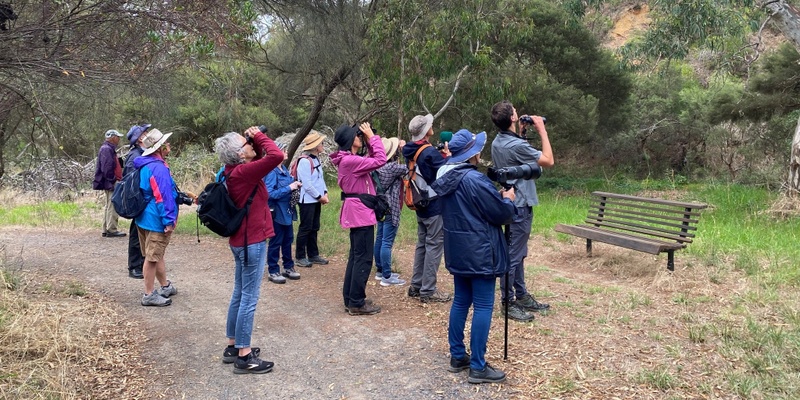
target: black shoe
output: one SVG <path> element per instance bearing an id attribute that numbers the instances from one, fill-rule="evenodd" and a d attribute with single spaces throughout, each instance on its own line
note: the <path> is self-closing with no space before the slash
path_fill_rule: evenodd
<path id="1" fill-rule="evenodd" d="M 309 256 L 308 261 L 313 264 L 323 265 L 327 265 L 329 262 L 328 260 L 317 255 L 318 256 L 310 257 Z"/>
<path id="2" fill-rule="evenodd" d="M 448 371 L 453 373 L 457 373 L 470 368 L 470 356 L 468 353 L 464 358 L 460 359 L 456 359 L 451 356 L 450 361 L 450 366 L 448 367 Z"/>
<path id="3" fill-rule="evenodd" d="M 468 382 L 473 384 L 486 383 L 500 383 L 504 381 L 506 377 L 506 375 L 503 371 L 497 370 L 492 367 L 487 363 L 483 371 L 478 371 L 471 369 L 469 373 Z"/>
<path id="4" fill-rule="evenodd" d="M 508 305 L 508 317 L 513 320 L 521 322 L 529 322 L 535 320 L 535 315 L 531 312 L 527 311 L 521 307 L 515 302 L 513 302 Z M 505 304 L 501 303 L 501 311 L 504 316 L 506 311 Z"/>
<path id="5" fill-rule="evenodd" d="M 132 268 L 134 269 L 129 269 L 129 276 L 130 278 L 139 279 L 143 279 L 143 273 L 141 268 Z"/>
<path id="6" fill-rule="evenodd" d="M 408 297 L 410 297 L 415 298 L 420 297 L 420 288 L 415 288 L 417 287 L 410 286 L 407 293 Z"/>
<path id="7" fill-rule="evenodd" d="M 115 232 L 105 232 L 101 235 L 104 237 L 125 237 L 127 234 L 123 232 L 117 231 L 113 231 Z"/>
<path id="8" fill-rule="evenodd" d="M 379 306 L 369 303 L 365 302 L 365 304 L 361 307 L 355 308 L 357 307 L 349 307 L 348 312 L 351 316 L 366 315 L 373 315 L 378 313 L 382 310 Z"/>
<path id="9" fill-rule="evenodd" d="M 274 364 L 273 362 L 262 360 L 255 355 L 253 351 L 247 355 L 247 360 L 243 360 L 238 357 L 235 358 L 233 370 L 234 374 L 264 374 L 272 371 Z"/>
<path id="10" fill-rule="evenodd" d="M 515 303 L 524 309 L 529 311 L 540 312 L 549 310 L 550 305 L 546 303 L 541 303 L 537 301 L 529 293 L 523 296 L 516 299 Z"/>
<path id="11" fill-rule="evenodd" d="M 306 258 L 300 258 L 295 261 L 295 265 L 301 267 L 309 268 L 312 267 L 313 264 Z"/>
<path id="12" fill-rule="evenodd" d="M 238 349 L 231 346 L 229 346 L 224 349 L 223 353 L 222 362 L 226 364 L 234 363 L 238 357 Z M 260 347 L 251 347 L 251 353 L 256 357 L 258 357 L 260 353 Z"/>

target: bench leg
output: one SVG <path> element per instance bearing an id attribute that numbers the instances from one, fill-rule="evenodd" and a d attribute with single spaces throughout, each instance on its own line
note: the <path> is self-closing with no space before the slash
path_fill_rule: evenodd
<path id="1" fill-rule="evenodd" d="M 667 267 L 669 271 L 674 271 L 674 251 L 672 250 L 668 250 L 668 258 Z"/>
<path id="2" fill-rule="evenodd" d="M 591 239 L 587 239 L 586 242 L 586 248 L 587 256 L 590 257 L 592 256 L 592 241 Z"/>

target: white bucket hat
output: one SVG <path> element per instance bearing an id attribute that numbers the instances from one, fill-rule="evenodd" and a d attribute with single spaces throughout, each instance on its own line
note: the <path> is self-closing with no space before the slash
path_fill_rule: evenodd
<path id="1" fill-rule="evenodd" d="M 142 156 L 146 156 L 151 154 L 158 150 L 169 138 L 172 134 L 172 132 L 164 134 L 158 129 L 151 129 L 147 134 L 147 135 L 143 141 L 142 145 L 145 149 Z"/>

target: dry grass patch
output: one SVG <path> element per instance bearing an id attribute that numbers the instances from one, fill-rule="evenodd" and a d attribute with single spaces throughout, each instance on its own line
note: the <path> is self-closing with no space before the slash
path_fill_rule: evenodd
<path id="1" fill-rule="evenodd" d="M 62 282 L 43 280 L 42 277 L 10 270 L 7 266 L 0 269 L 0 344 L 0 398 L 49 399 L 103 399 L 144 398 L 144 387 L 147 374 L 139 355 L 139 344 L 145 340 L 135 322 L 127 320 L 98 295 L 87 292 L 79 282 Z"/>

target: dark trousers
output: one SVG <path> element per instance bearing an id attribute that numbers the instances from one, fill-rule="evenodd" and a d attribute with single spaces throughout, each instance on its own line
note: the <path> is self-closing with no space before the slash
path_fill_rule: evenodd
<path id="1" fill-rule="evenodd" d="M 283 266 L 285 270 L 294 268 L 294 262 L 291 253 L 291 245 L 294 239 L 293 226 L 274 223 L 273 228 L 275 236 L 269 239 L 267 255 L 268 274 L 280 273 L 279 259 L 282 253 Z"/>
<path id="2" fill-rule="evenodd" d="M 344 278 L 343 291 L 344 305 L 349 308 L 353 307 L 358 308 L 364 306 L 366 297 L 365 289 L 370 276 L 374 249 L 374 225 L 365 227 L 353 228 L 350 229 L 350 248 L 348 260 Z"/>
<path id="3" fill-rule="evenodd" d="M 131 270 L 137 269 L 142 270 L 144 259 L 141 253 L 141 249 L 140 244 L 137 226 L 133 218 L 130 223 L 128 250 L 128 269 Z"/>
<path id="4" fill-rule="evenodd" d="M 310 258 L 319 256 L 319 252 L 317 240 L 317 235 L 320 227 L 321 203 L 298 203 L 300 221 L 296 241 L 295 259 Z"/>

